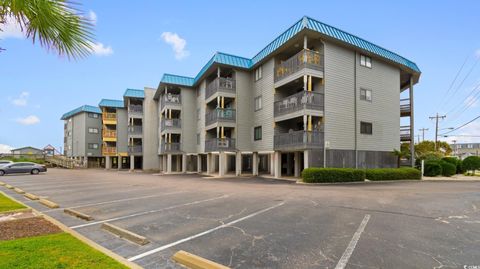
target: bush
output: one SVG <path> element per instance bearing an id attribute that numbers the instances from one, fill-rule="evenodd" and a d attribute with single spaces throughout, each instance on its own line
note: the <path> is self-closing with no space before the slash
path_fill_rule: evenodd
<path id="1" fill-rule="evenodd" d="M 448 177 L 449 177 L 456 174 L 456 165 L 453 164 L 449 162 L 443 160 L 438 163 L 441 165 L 442 171 L 442 175 Z"/>
<path id="2" fill-rule="evenodd" d="M 302 171 L 302 176 L 303 182 L 310 183 L 321 183 L 342 182 L 346 182 L 365 181 L 365 171 L 361 169 L 345 168 L 307 168 Z"/>
<path id="3" fill-rule="evenodd" d="M 412 168 L 380 168 L 378 169 L 368 169 L 366 172 L 366 178 L 372 181 L 395 180 L 417 179 L 421 179 L 421 173 L 418 169 Z"/>
<path id="4" fill-rule="evenodd" d="M 441 160 L 450 163 L 454 165 L 456 169 L 455 173 L 457 174 L 461 174 L 462 172 L 462 161 L 460 159 L 452 157 L 445 157 Z"/>
<path id="5" fill-rule="evenodd" d="M 432 177 L 437 176 L 442 174 L 442 166 L 441 166 L 439 161 L 435 160 L 429 160 L 424 163 L 424 175 Z"/>
<path id="6" fill-rule="evenodd" d="M 480 157 L 476 156 L 472 156 L 465 158 L 462 162 L 463 170 L 466 171 L 474 171 L 480 169 Z"/>

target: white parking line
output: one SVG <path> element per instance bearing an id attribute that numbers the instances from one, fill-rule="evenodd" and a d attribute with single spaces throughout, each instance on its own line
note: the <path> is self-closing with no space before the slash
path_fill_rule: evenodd
<path id="1" fill-rule="evenodd" d="M 157 248 L 151 250 L 137 255 L 127 259 L 129 261 L 135 261 L 142 258 L 150 255 L 164 250 L 174 246 L 208 234 L 220 229 L 227 227 L 242 221 L 253 217 L 273 209 L 283 205 L 286 202 L 282 202 L 275 205 L 255 212 L 251 214 L 246 216 L 222 225 L 216 227 L 200 233 L 196 234 L 174 242 Z"/>
<path id="2" fill-rule="evenodd" d="M 85 224 L 73 226 L 72 226 L 68 228 L 76 229 L 90 226 L 103 223 L 112 221 L 121 220 L 138 216 L 150 214 L 181 207 L 191 205 L 197 204 L 201 203 L 220 199 L 225 198 L 226 198 L 230 195 L 222 195 L 222 196 L 201 200 L 196 201 L 178 205 L 176 205 L 168 207 L 155 210 L 146 211 L 124 216 L 109 219 L 100 221 L 93 222 Z"/>
<path id="3" fill-rule="evenodd" d="M 335 268 L 336 269 L 344 269 L 346 266 L 360 238 L 360 237 L 364 230 L 370 218 L 370 215 L 366 214 L 368 215 L 365 215 L 360 225 L 355 233 L 352 238 L 347 248 L 340 259 Z"/>
<path id="4" fill-rule="evenodd" d="M 83 204 L 75 206 L 68 207 L 68 208 L 73 209 L 84 207 L 101 205 L 115 203 L 127 201 L 139 200 L 144 199 L 156 197 L 166 196 L 169 195 L 182 193 L 186 193 L 186 191 L 176 191 L 178 192 L 173 192 L 160 194 L 143 196 L 127 198 L 100 202 L 95 203 Z M 53 211 L 65 210 L 62 208 L 58 208 L 56 209 L 52 209 L 44 211 L 42 211 L 42 213 L 55 212 Z"/>

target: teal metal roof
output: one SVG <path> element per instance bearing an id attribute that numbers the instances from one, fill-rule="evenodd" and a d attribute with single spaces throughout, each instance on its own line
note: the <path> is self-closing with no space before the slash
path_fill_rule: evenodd
<path id="1" fill-rule="evenodd" d="M 69 118 L 77 114 L 84 112 L 101 114 L 102 113 L 99 107 L 92 106 L 88 105 L 84 105 L 82 106 L 77 108 L 66 113 L 62 115 L 61 120 L 64 120 Z"/>
<path id="2" fill-rule="evenodd" d="M 164 74 L 160 82 L 168 84 L 172 84 L 191 87 L 197 84 L 209 68 L 215 64 L 221 64 L 246 69 L 251 69 L 258 63 L 265 59 L 271 54 L 300 32 L 305 29 L 311 30 L 319 33 L 331 38 L 348 44 L 404 66 L 418 73 L 421 72 L 417 65 L 413 62 L 397 54 L 372 43 L 347 32 L 305 16 L 298 21 L 270 43 L 251 59 L 224 53 L 218 52 L 213 56 L 194 78 L 174 75 L 170 74 Z"/>
<path id="3" fill-rule="evenodd" d="M 120 100 L 102 99 L 99 104 L 99 107 L 105 107 L 120 108 L 124 108 L 124 102 L 121 100 Z"/>
<path id="4" fill-rule="evenodd" d="M 141 98 L 141 99 L 145 98 L 145 95 L 144 90 L 136 89 L 126 89 L 126 90 L 123 96 L 125 97 L 136 98 Z"/>

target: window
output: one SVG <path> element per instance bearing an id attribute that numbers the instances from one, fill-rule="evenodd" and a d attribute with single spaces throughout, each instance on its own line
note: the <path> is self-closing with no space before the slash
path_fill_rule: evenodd
<path id="1" fill-rule="evenodd" d="M 372 91 L 367 89 L 360 89 L 360 100 L 372 101 Z"/>
<path id="2" fill-rule="evenodd" d="M 257 81 L 261 79 L 262 77 L 262 66 L 259 66 L 255 71 L 255 81 Z"/>
<path id="3" fill-rule="evenodd" d="M 371 57 L 366 56 L 364 55 L 360 55 L 360 65 L 363 66 L 370 68 L 372 68 L 372 66 Z"/>
<path id="4" fill-rule="evenodd" d="M 373 128 L 372 123 L 364 122 L 360 122 L 360 133 L 363 134 L 367 134 L 371 135 L 373 132 Z"/>
<path id="5" fill-rule="evenodd" d="M 262 97 L 261 95 L 255 98 L 255 111 L 261 110 L 262 108 Z"/>
<path id="6" fill-rule="evenodd" d="M 99 131 L 98 128 L 90 128 L 92 127 L 88 128 L 88 131 L 89 133 L 98 134 Z"/>
<path id="7" fill-rule="evenodd" d="M 88 113 L 88 117 L 93 118 L 97 118 L 100 116 L 98 114 L 94 113 Z"/>
<path id="8" fill-rule="evenodd" d="M 472 149 L 473 149 L 473 144 L 467 144 L 467 148 Z"/>
<path id="9" fill-rule="evenodd" d="M 100 146 L 96 143 L 89 143 L 88 145 L 88 149 L 98 149 L 99 147 Z"/>
<path id="10" fill-rule="evenodd" d="M 255 127 L 254 130 L 254 139 L 255 141 L 262 140 L 262 126 L 257 126 L 259 127 Z"/>
<path id="11" fill-rule="evenodd" d="M 198 146 L 200 143 L 200 133 L 197 133 L 196 138 L 196 142 Z"/>

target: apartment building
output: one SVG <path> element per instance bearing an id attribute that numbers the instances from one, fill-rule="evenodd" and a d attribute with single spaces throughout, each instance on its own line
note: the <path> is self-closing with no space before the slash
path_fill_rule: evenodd
<path id="1" fill-rule="evenodd" d="M 480 143 L 453 143 L 455 144 L 450 144 L 450 145 L 453 151 L 452 154 L 454 156 L 460 157 L 458 158 L 463 159 L 470 156 L 480 156 Z"/>
<path id="2" fill-rule="evenodd" d="M 103 154 L 107 157 L 107 168 L 119 167 L 117 163 L 134 163 L 134 167 L 171 173 L 191 172 L 222 175 L 267 174 L 277 177 L 298 177 L 305 167 L 395 167 L 397 162 L 392 150 L 401 148 L 399 143 L 413 141 L 414 133 L 413 87 L 419 80 L 421 72 L 415 63 L 399 55 L 349 33 L 304 16 L 251 58 L 217 52 L 193 78 L 181 75 L 164 74 L 156 89 L 145 88 L 144 93 L 126 91 L 123 101 L 107 100 L 101 102 L 103 130 L 112 133 L 103 137 Z M 121 126 L 126 126 L 125 147 L 118 144 Z M 122 159 L 130 155 L 130 160 Z"/>
<path id="3" fill-rule="evenodd" d="M 64 155 L 69 158 L 75 159 L 81 163 L 86 167 L 99 167 L 103 165 L 103 160 L 101 152 L 101 147 L 102 137 L 101 133 L 102 129 L 102 124 L 101 111 L 98 107 L 87 105 L 83 105 L 64 114 L 61 118 L 64 122 Z"/>

